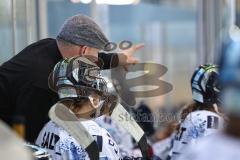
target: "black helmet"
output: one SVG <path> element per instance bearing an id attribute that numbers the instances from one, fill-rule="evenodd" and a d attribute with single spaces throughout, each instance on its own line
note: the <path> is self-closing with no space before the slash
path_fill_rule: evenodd
<path id="1" fill-rule="evenodd" d="M 218 99 L 219 91 L 219 86 L 218 79 L 219 75 L 218 70 L 218 66 L 212 64 L 208 64 L 206 65 L 202 65 L 197 68 L 196 69 L 191 79 L 192 96 L 195 101 L 203 104 L 212 105 L 219 102 Z"/>

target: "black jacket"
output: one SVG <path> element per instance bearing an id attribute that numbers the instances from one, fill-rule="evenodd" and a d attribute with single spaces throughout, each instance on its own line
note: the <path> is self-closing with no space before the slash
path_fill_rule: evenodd
<path id="1" fill-rule="evenodd" d="M 26 140 L 33 142 L 37 136 L 39 132 L 43 126 L 48 120 L 48 111 L 52 105 L 57 102 L 57 94 L 52 92 L 48 87 L 48 77 L 53 68 L 56 63 L 62 59 L 62 57 L 58 49 L 57 44 L 55 39 L 49 39 L 44 39 L 30 45 L 24 49 L 19 53 L 11 59 L 3 64 L 0 68 L 0 119 L 2 119 L 10 125 L 13 123 L 21 121 L 25 124 L 26 128 Z M 99 56 L 104 62 L 102 69 L 106 69 L 110 68 L 110 65 L 114 66 L 118 66 L 118 56 L 115 54 L 110 54 L 100 53 Z"/>

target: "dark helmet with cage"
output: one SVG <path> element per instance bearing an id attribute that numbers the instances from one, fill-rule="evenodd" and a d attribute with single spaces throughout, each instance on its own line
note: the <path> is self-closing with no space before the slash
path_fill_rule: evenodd
<path id="1" fill-rule="evenodd" d="M 218 77 L 219 79 L 218 66 L 212 64 L 208 64 L 206 65 L 201 65 L 198 67 L 196 69 L 191 79 L 192 96 L 193 100 L 197 102 L 202 104 L 209 105 L 218 104 L 219 102 L 219 93 L 220 91 Z"/>
<path id="2" fill-rule="evenodd" d="M 100 68 L 88 58 L 84 57 L 75 57 L 71 58 L 68 58 L 61 61 L 56 64 L 52 72 L 49 77 L 49 86 L 53 91 L 57 92 L 59 97 L 60 101 L 67 100 L 73 101 L 77 103 L 84 100 L 86 101 L 90 101 L 93 107 L 96 111 L 95 114 L 91 115 L 92 119 L 93 118 L 101 115 L 104 110 L 103 105 L 107 99 L 108 96 L 107 85 L 106 81 L 103 78 L 100 73 Z M 93 102 L 93 98 L 95 94 L 99 95 L 100 99 L 98 105 Z"/>

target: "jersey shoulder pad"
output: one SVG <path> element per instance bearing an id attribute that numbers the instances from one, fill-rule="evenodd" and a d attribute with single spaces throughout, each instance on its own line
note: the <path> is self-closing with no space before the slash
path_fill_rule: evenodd
<path id="1" fill-rule="evenodd" d="M 197 133 L 198 136 L 196 137 L 201 137 L 205 135 L 208 135 L 214 133 L 218 130 L 221 130 L 223 127 L 223 118 L 216 114 L 216 113 L 208 111 L 194 111 L 196 112 L 191 112 L 183 122 L 180 127 L 187 128 L 187 130 L 191 131 L 191 133 Z"/>
<path id="2" fill-rule="evenodd" d="M 222 117 L 215 113 L 210 111 L 202 110 L 200 111 L 196 111 L 189 113 L 185 120 L 183 121 L 186 123 L 198 124 L 206 122 L 213 119 L 213 120 L 216 119 L 214 120 L 218 119 L 216 120 L 222 119 Z"/>

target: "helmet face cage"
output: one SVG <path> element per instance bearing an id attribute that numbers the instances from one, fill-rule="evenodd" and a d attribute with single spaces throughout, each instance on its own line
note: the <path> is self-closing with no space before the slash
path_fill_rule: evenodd
<path id="1" fill-rule="evenodd" d="M 205 104 L 211 104 L 218 103 L 218 97 L 220 90 L 218 80 L 218 67 L 214 65 L 202 65 L 196 69 L 192 77 L 191 81 L 191 85 L 192 89 L 193 99 L 198 102 Z"/>

